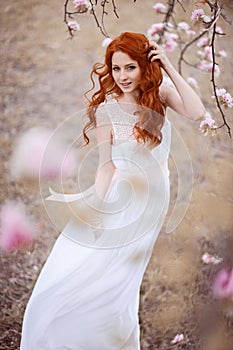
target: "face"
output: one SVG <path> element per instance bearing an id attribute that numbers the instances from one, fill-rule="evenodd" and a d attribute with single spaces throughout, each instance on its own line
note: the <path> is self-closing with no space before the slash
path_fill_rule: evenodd
<path id="1" fill-rule="evenodd" d="M 112 60 L 112 75 L 114 80 L 117 85 L 121 90 L 124 93 L 133 93 L 137 92 L 139 84 L 141 77 L 141 70 L 139 66 L 138 62 L 130 58 L 126 53 L 120 51 L 113 53 Z"/>

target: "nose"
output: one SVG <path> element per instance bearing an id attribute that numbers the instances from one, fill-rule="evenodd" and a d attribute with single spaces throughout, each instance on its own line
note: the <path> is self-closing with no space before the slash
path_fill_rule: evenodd
<path id="1" fill-rule="evenodd" d="M 120 72 L 120 80 L 123 81 L 127 79 L 127 75 L 124 69 L 123 68 Z"/>

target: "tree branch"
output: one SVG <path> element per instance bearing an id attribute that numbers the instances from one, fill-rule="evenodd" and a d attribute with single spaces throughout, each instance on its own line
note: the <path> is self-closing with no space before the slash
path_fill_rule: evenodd
<path id="1" fill-rule="evenodd" d="M 168 3 L 168 9 L 165 15 L 165 17 L 163 21 L 163 27 L 161 33 L 159 35 L 158 44 L 160 45 L 164 36 L 165 32 L 167 31 L 167 27 L 170 17 L 171 17 L 174 10 L 175 5 L 176 1 L 177 0 L 169 0 Z"/>
<path id="2" fill-rule="evenodd" d="M 213 31 L 212 35 L 211 44 L 212 53 L 213 63 L 211 74 L 211 80 L 213 88 L 215 98 L 217 105 L 217 107 L 219 110 L 223 120 L 223 124 L 222 125 L 217 128 L 219 128 L 223 127 L 225 125 L 227 128 L 230 139 L 231 137 L 231 130 L 229 125 L 226 120 L 225 116 L 220 103 L 218 95 L 217 96 L 215 77 L 215 66 L 217 63 L 216 64 L 215 47 L 215 37 L 217 33 L 216 28 L 216 22 L 215 22 L 213 27 Z M 216 17 L 220 15 L 221 11 L 221 10 L 216 0 L 216 6 L 214 10 L 214 16 Z"/>

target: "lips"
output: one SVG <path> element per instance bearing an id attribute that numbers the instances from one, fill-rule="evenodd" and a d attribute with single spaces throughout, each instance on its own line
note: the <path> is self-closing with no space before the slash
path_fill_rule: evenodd
<path id="1" fill-rule="evenodd" d="M 121 83 L 121 86 L 127 88 L 125 87 L 129 87 L 131 84 L 131 82 L 127 82 L 129 83 Z"/>

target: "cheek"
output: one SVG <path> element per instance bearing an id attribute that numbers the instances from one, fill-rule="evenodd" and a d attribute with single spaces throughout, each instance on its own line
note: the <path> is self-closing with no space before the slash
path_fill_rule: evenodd
<path id="1" fill-rule="evenodd" d="M 112 77 L 115 82 L 116 79 L 114 70 L 112 73 Z"/>

